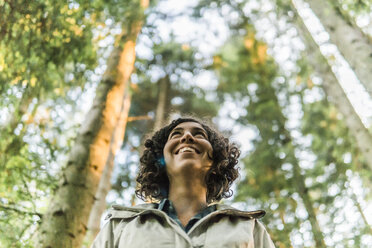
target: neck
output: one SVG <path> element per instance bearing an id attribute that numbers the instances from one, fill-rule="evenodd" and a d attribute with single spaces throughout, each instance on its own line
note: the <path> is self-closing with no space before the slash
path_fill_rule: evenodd
<path id="1" fill-rule="evenodd" d="M 205 185 L 204 180 L 195 180 L 195 176 L 191 181 L 189 176 L 188 178 L 177 178 L 170 181 L 169 190 L 169 200 L 171 200 L 174 206 L 181 223 L 185 226 L 190 219 L 204 208 L 207 206 L 206 195 L 207 189 Z"/>

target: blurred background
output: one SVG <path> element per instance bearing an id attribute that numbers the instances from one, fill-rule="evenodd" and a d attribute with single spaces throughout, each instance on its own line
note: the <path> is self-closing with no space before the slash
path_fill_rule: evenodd
<path id="1" fill-rule="evenodd" d="M 233 188 L 234 196 L 223 201 L 243 210 L 265 209 L 267 214 L 263 221 L 277 247 L 372 247 L 372 42 L 372 2 L 368 0 L 215 0 L 124 0 L 14 1 L 0 0 L 0 231 L 0 247 L 48 247 L 88 247 L 103 222 L 105 212 L 113 203 L 129 206 L 141 203 L 134 195 L 136 175 L 143 143 L 149 133 L 167 123 L 168 119 L 187 114 L 208 118 L 243 151 L 239 162 L 241 176 Z M 59 239 L 73 239 L 69 245 L 54 243 Z"/>

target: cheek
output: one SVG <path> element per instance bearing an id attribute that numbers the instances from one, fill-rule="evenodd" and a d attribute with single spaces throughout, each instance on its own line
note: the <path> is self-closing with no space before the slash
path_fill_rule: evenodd
<path id="1" fill-rule="evenodd" d="M 172 143 L 167 142 L 165 146 L 164 145 L 163 153 L 164 159 L 166 164 L 170 162 L 172 158 L 172 153 L 173 147 Z"/>
<path id="2" fill-rule="evenodd" d="M 169 165 L 171 161 L 171 157 L 169 155 L 165 154 L 164 155 L 164 165 Z"/>
<path id="3" fill-rule="evenodd" d="M 205 165 L 209 167 L 213 165 L 213 149 L 211 145 L 209 144 L 207 144 L 204 149 L 205 149 L 206 153 L 204 157 Z"/>
<path id="4" fill-rule="evenodd" d="M 211 144 L 209 143 L 208 143 L 206 148 L 208 156 L 209 159 L 212 160 L 213 160 L 213 148 Z"/>

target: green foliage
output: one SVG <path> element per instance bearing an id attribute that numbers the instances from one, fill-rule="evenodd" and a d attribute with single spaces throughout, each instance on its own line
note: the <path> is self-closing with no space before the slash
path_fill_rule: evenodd
<path id="1" fill-rule="evenodd" d="M 300 171 L 306 180 L 306 191 L 310 196 L 317 214 L 329 217 L 321 226 L 331 232 L 336 232 L 335 217 L 343 214 L 343 209 L 337 206 L 337 200 L 351 200 L 349 172 L 362 178 L 365 188 L 371 188 L 372 174 L 367 168 L 338 111 L 324 98 L 309 102 L 304 100 L 311 90 L 320 87 L 311 81 L 311 72 L 305 59 L 298 61 L 298 72 L 295 91 L 286 81 L 279 86 L 275 81 L 281 75 L 277 64 L 267 53 L 267 44 L 257 39 L 254 27 L 244 12 L 245 1 L 216 1 L 202 0 L 194 9 L 192 18 L 200 18 L 210 9 L 224 14 L 231 36 L 213 57 L 213 62 L 208 65 L 198 50 L 187 43 L 180 44 L 174 35 L 167 43 L 163 41 L 156 26 L 156 20 L 168 16 L 151 10 L 146 13 L 153 18 L 144 25 L 142 35 L 146 47 L 152 54 L 136 60 L 130 117 L 145 116 L 156 116 L 160 81 L 167 80 L 166 113 L 194 114 L 198 116 L 216 116 L 223 103 L 232 99 L 244 110 L 237 120 L 238 124 L 253 127 L 258 132 L 253 142 L 253 150 L 241 160 L 243 176 L 237 190 L 235 201 L 244 203 L 252 208 L 263 208 L 269 212 L 264 220 L 277 247 L 292 247 L 291 236 L 306 238 L 302 230 L 307 217 L 299 217 L 298 212 L 302 210 L 301 192 L 297 190 L 293 167 L 297 160 L 296 152 L 300 151 L 312 155 L 311 165 Z M 97 66 L 97 52 L 103 54 L 118 40 L 113 36 L 120 32 L 127 33 L 132 21 L 143 19 L 138 0 L 128 1 L 79 0 L 64 2 L 54 0 L 34 1 L 0 1 L 0 111 L 7 114 L 7 118 L 0 116 L 0 230 L 6 230 L 0 237 L 0 247 L 32 247 L 28 242 L 42 216 L 47 200 L 55 188 L 59 170 L 70 147 L 78 126 L 70 123 L 71 115 L 80 108 L 78 101 L 83 94 L 86 82 L 91 80 L 95 84 L 93 69 Z M 121 194 L 126 189 L 133 190 L 135 185 L 133 169 L 138 165 L 139 146 L 148 132 L 152 130 L 154 123 L 153 119 L 128 122 L 124 151 L 130 154 L 128 161 L 119 164 L 120 170 L 114 179 L 113 189 Z M 288 98 L 295 95 L 301 100 L 303 115 L 300 128 L 301 138 L 310 140 L 308 145 L 297 144 L 292 140 L 284 113 L 287 103 L 278 98 L 278 92 Z M 336 244 L 345 247 L 363 247 L 363 239 L 371 230 L 359 219 L 356 226 L 343 217 L 343 222 L 353 226 L 353 231 Z M 333 3 L 344 14 L 352 14 L 352 18 L 370 14 L 371 1 L 339 0 Z M 197 75 L 207 69 L 215 72 L 219 83 L 215 92 L 209 92 L 191 82 Z M 275 0 L 276 13 L 288 14 L 290 9 L 288 0 Z M 210 101 L 210 94 L 217 94 L 219 102 Z M 112 38 L 113 42 L 99 43 L 106 37 Z M 365 190 L 365 197 L 370 198 L 370 192 Z M 329 187 L 337 190 L 330 194 Z"/>
<path id="2" fill-rule="evenodd" d="M 78 2 L 69 4 L 58 1 L 38 1 L 34 2 L 22 1 L 2 2 L 1 10 L 0 51 L 0 93 L 3 94 L 11 87 L 17 86 L 18 88 L 33 92 L 37 91 L 40 97 L 46 92 L 55 90 L 56 91 L 62 87 L 76 85 L 83 74 L 86 68 L 92 67 L 95 63 L 95 53 L 92 41 L 92 23 L 90 19 L 85 16 L 87 11 L 80 6 Z M 69 80 L 65 81 L 64 77 L 70 73 Z"/>
<path id="3" fill-rule="evenodd" d="M 223 98 L 227 94 L 232 96 L 238 101 L 244 97 L 248 96 L 250 100 L 246 108 L 247 114 L 237 120 L 244 125 L 253 125 L 259 130 L 259 135 L 254 141 L 254 151 L 248 156 L 242 159 L 245 176 L 238 186 L 238 193 L 234 201 L 250 203 L 265 209 L 273 210 L 264 220 L 268 225 L 277 247 L 290 247 L 290 234 L 294 229 L 299 228 L 299 223 L 293 214 L 297 207 L 297 201 L 293 196 L 294 191 L 292 177 L 288 171 L 282 169 L 285 163 L 290 164 L 289 157 L 293 153 L 293 149 L 288 142 L 290 138 L 285 128 L 286 118 L 282 115 L 282 110 L 276 95 L 275 89 L 272 84 L 278 73 L 277 67 L 273 61 L 266 53 L 266 44 L 255 39 L 254 30 L 249 28 L 244 37 L 236 37 L 227 43 L 214 58 L 214 67 L 219 78 L 219 84 L 218 88 Z"/>
<path id="4" fill-rule="evenodd" d="M 294 143 L 287 128 L 287 121 L 283 113 L 283 107 L 277 97 L 278 92 L 291 96 L 297 96 L 300 100 L 314 88 L 314 84 L 309 78 L 311 73 L 306 62 L 300 59 L 296 91 L 291 92 L 289 87 L 278 87 L 275 83 L 275 79 L 279 74 L 277 67 L 270 57 L 266 56 L 264 60 L 257 60 L 259 49 L 264 44 L 254 39 L 254 34 L 247 32 L 244 38 L 235 37 L 226 43 L 214 57 L 213 67 L 219 77 L 219 88 L 221 97 L 232 96 L 239 102 L 244 97 L 249 97 L 249 103 L 245 106 L 247 114 L 239 117 L 238 121 L 245 125 L 254 125 L 260 133 L 253 142 L 254 149 L 250 154 L 242 159 L 244 166 L 244 176 L 238 186 L 238 193 L 234 200 L 270 210 L 265 220 L 275 242 L 278 247 L 291 247 L 291 235 L 301 234 L 300 227 L 307 219 L 298 217 L 296 212 L 303 208 L 301 198 L 304 193 L 308 194 L 317 214 L 326 214 L 330 217 L 326 226 L 328 230 L 337 231 L 333 221 L 336 216 L 342 215 L 343 209 L 335 207 L 335 201 L 344 198 L 350 198 L 347 188 L 348 184 L 347 170 L 360 171 L 360 167 L 364 167 L 355 144 L 336 109 L 327 102 L 325 98 L 319 101 L 308 103 L 302 101 L 304 115 L 302 119 L 302 127 L 300 131 L 305 139 L 312 139 L 309 147 Z M 294 175 L 294 166 L 299 163 L 295 151 L 301 151 L 315 156 L 312 166 L 300 171 L 306 181 L 306 192 L 299 192 L 297 186 L 299 178 Z M 360 240 L 362 236 L 367 234 L 362 226 L 354 235 L 356 240 Z M 346 236 L 343 242 L 349 242 Z M 328 191 L 331 186 L 334 191 Z"/>
<path id="5" fill-rule="evenodd" d="M 371 174 L 361 157 L 360 153 L 344 122 L 339 113 L 325 98 L 319 101 L 304 105 L 304 113 L 302 130 L 305 135 L 309 135 L 312 139 L 311 148 L 312 152 L 317 155 L 314 166 L 308 173 L 309 176 L 315 179 L 311 189 L 316 197 L 313 198 L 318 202 L 320 208 L 327 209 L 327 213 L 332 217 L 327 225 L 329 229 L 335 231 L 335 226 L 332 218 L 341 214 L 344 209 L 335 207 L 335 200 L 342 198 L 354 199 L 353 193 L 350 193 L 350 180 L 347 175 L 351 171 L 364 177 L 366 185 L 370 185 L 371 178 Z M 352 239 L 360 242 L 363 235 L 371 234 L 368 226 L 361 222 L 359 228 L 354 227 L 355 231 Z M 329 193 L 328 188 L 338 189 L 337 193 Z M 345 223 L 349 221 L 344 219 Z M 345 242 L 349 241 L 345 238 Z"/>
<path id="6" fill-rule="evenodd" d="M 0 244 L 6 247 L 26 247 L 27 240 L 30 236 L 41 216 L 40 203 L 48 197 L 56 182 L 55 174 L 51 167 L 56 166 L 54 161 L 66 148 L 61 147 L 52 136 L 58 137 L 62 132 L 61 126 L 55 127 L 61 122 L 57 115 L 52 118 L 45 109 L 46 101 L 53 102 L 57 105 L 71 104 L 71 98 L 68 94 L 84 86 L 87 78 L 87 74 L 96 64 L 96 48 L 92 42 L 94 23 L 90 16 L 92 10 L 87 1 L 64 2 L 56 1 L 0 1 L 0 99 L 0 110 L 7 114 L 2 120 L 0 127 L 0 210 L 2 230 L 8 230 L 0 238 Z"/>

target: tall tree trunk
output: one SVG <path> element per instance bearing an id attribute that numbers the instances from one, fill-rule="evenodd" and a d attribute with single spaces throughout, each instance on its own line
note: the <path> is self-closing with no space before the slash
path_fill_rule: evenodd
<path id="1" fill-rule="evenodd" d="M 353 136 L 369 167 L 372 169 L 372 136 L 363 124 L 338 81 L 336 77 L 328 63 L 326 58 L 322 55 L 318 46 L 305 26 L 297 12 L 295 23 L 301 36 L 307 47 L 309 62 L 314 68 L 314 69 L 323 80 L 322 85 L 325 92 L 331 101 L 335 104 L 337 108 L 344 117 L 347 126 Z M 292 10 L 296 11 L 295 5 Z"/>
<path id="2" fill-rule="evenodd" d="M 129 93 L 129 89 L 127 88 L 124 98 L 122 103 L 120 116 L 116 127 L 111 138 L 109 153 L 99 184 L 98 189 L 95 196 L 95 201 L 89 216 L 87 234 L 85 240 L 85 244 L 89 247 L 92 242 L 100 229 L 100 223 L 101 217 L 103 213 L 106 208 L 106 197 L 111 188 L 111 177 L 114 166 L 114 162 L 115 156 L 117 152 L 120 148 L 122 144 L 124 138 L 125 132 L 131 100 L 131 96 Z"/>
<path id="3" fill-rule="evenodd" d="M 329 1 L 321 0 L 308 0 L 310 7 L 320 20 L 330 37 L 331 42 L 335 44 L 338 48 L 356 74 L 358 78 L 364 86 L 371 96 L 372 94 L 372 51 L 372 44 L 359 28 L 354 28 L 350 23 L 344 19 L 340 13 L 332 5 Z"/>
<path id="4" fill-rule="evenodd" d="M 161 128 L 164 123 L 166 115 L 167 103 L 168 96 L 170 85 L 170 80 L 168 75 L 164 76 L 166 77 L 160 79 L 158 82 L 158 101 L 155 116 L 154 130 L 157 130 Z"/>
<path id="5" fill-rule="evenodd" d="M 134 67 L 135 55 L 135 45 L 137 37 L 142 25 L 142 16 L 130 23 L 125 31 L 121 36 L 119 46 L 113 50 L 109 59 L 106 71 L 100 84 L 97 88 L 96 96 L 92 107 L 89 111 L 73 146 L 66 166 L 63 171 L 62 179 L 58 187 L 47 211 L 42 220 L 37 237 L 36 247 L 80 247 L 87 229 L 87 223 L 99 182 L 109 155 L 111 138 L 117 124 L 121 110 L 121 106 L 130 76 Z M 143 0 L 140 5 L 144 10 L 148 5 L 148 0 Z"/>

